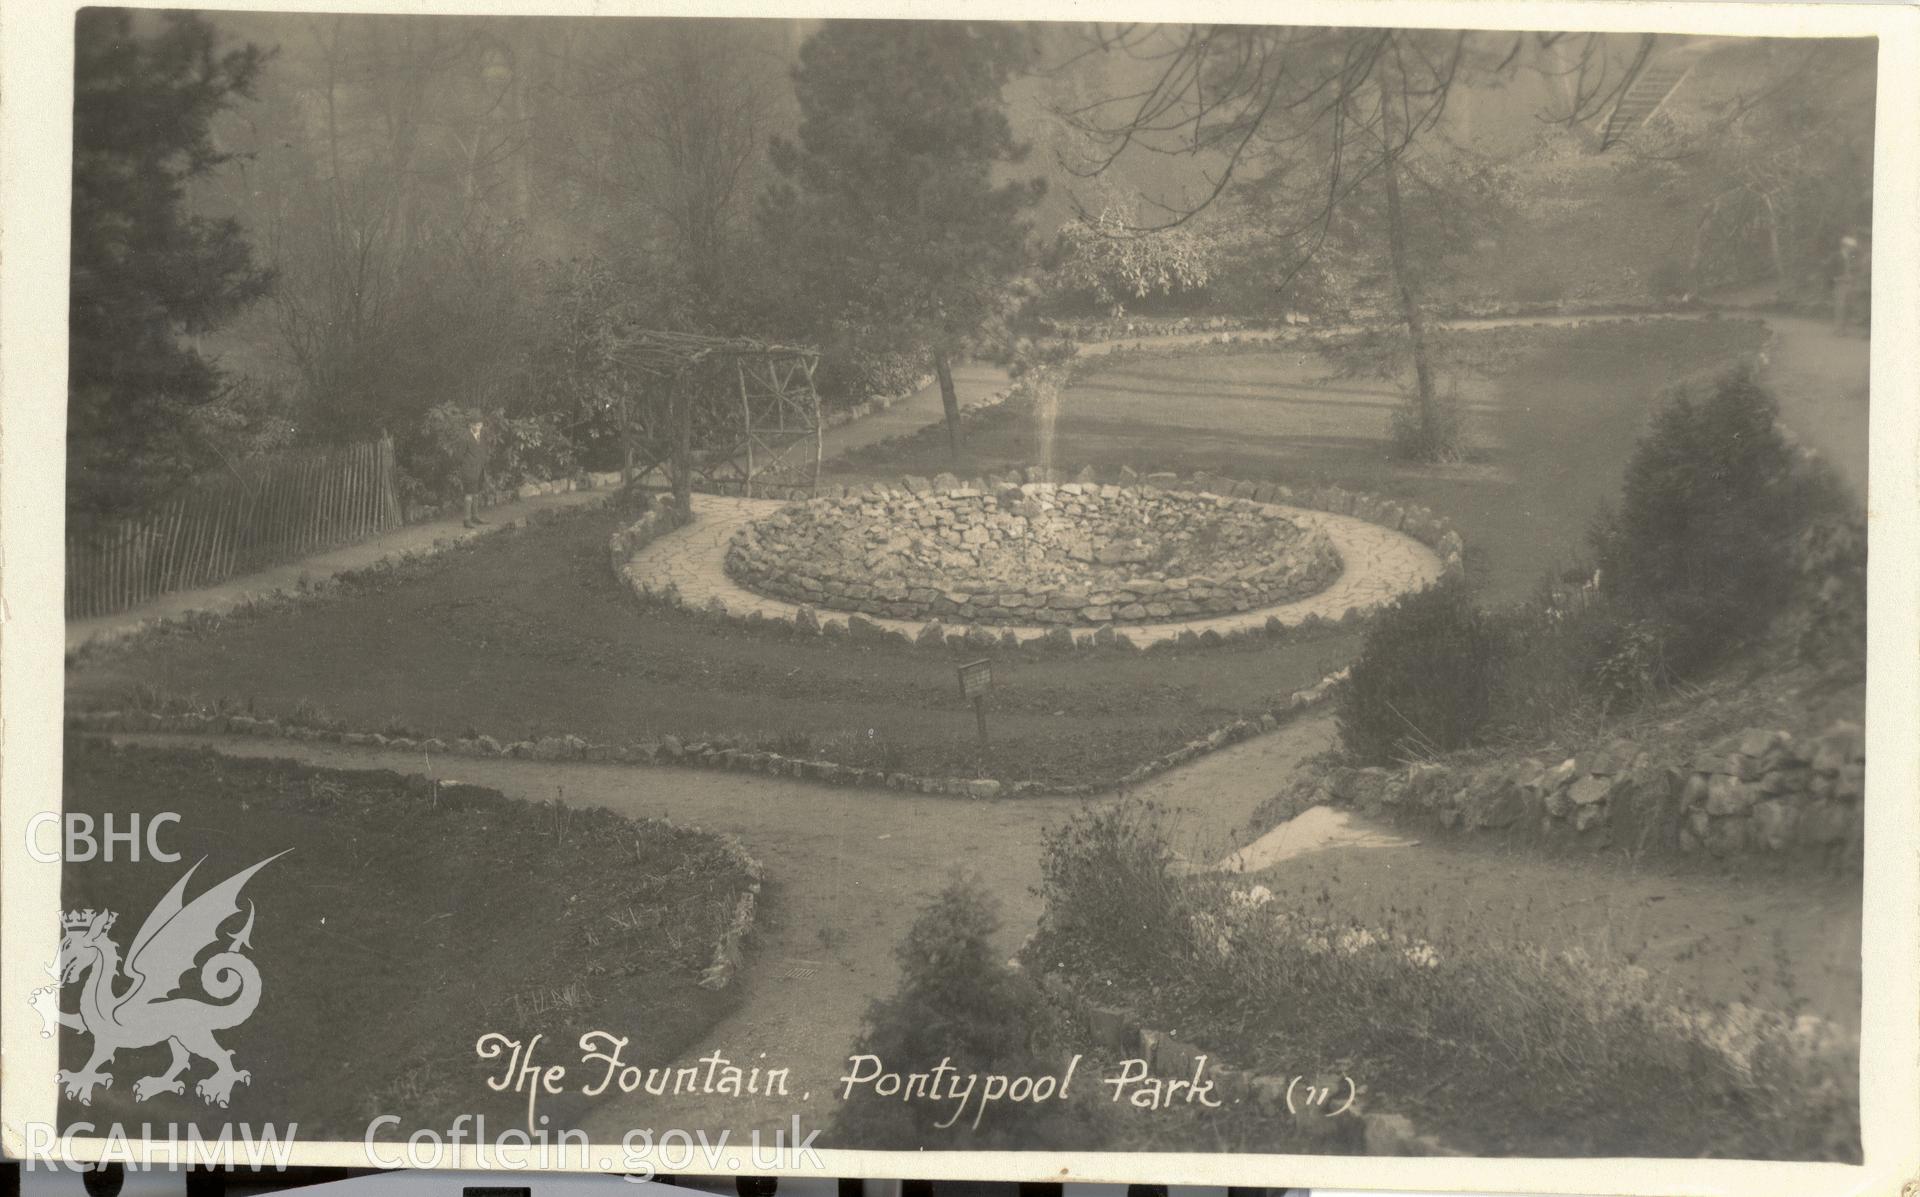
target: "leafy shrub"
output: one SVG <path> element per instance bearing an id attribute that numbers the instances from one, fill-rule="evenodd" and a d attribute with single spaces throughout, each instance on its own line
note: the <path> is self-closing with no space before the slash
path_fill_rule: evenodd
<path id="1" fill-rule="evenodd" d="M 1744 369 L 1726 374 L 1707 388 L 1688 386 L 1678 389 L 1658 414 L 1629 462 L 1620 511 L 1604 513 L 1592 535 L 1604 588 L 1647 617 L 1674 626 L 1669 664 L 1685 675 L 1760 634 L 1792 594 L 1789 547 L 1808 516 L 1812 493 L 1795 470 L 1793 453 L 1776 428 L 1774 398 Z"/>
<path id="2" fill-rule="evenodd" d="M 495 438 L 490 471 L 500 484 L 511 487 L 528 481 L 545 480 L 571 475 L 578 468 L 574 446 L 564 427 L 564 417 L 557 413 L 543 413 L 525 416 L 500 418 L 489 422 L 489 432 Z"/>
<path id="3" fill-rule="evenodd" d="M 1186 226 L 1141 231 L 1146 222 L 1122 203 L 1111 201 L 1095 215 L 1083 214 L 1061 226 L 1055 249 L 1055 263 L 1046 280 L 1046 290 L 1058 299 L 1086 299 L 1096 308 L 1119 318 L 1129 302 L 1204 290 L 1211 275 L 1216 247 L 1211 238 Z"/>
<path id="4" fill-rule="evenodd" d="M 930 367 L 925 354 L 903 351 L 843 333 L 826 344 L 814 377 L 815 386 L 824 404 L 830 407 L 845 407 L 872 397 L 892 397 L 911 393 L 919 387 Z"/>
<path id="5" fill-rule="evenodd" d="M 427 410 L 418 433 L 408 446 L 401 460 L 403 471 L 403 488 L 409 498 L 442 499 L 458 496 L 462 490 L 460 463 L 464 453 L 469 424 L 476 412 L 457 404 L 446 401 Z"/>
<path id="6" fill-rule="evenodd" d="M 1833 511 L 1816 516 L 1801 529 L 1792 548 L 1799 589 L 1797 647 L 1805 659 L 1864 663 L 1867 614 L 1866 592 L 1868 535 L 1864 521 L 1854 512 Z"/>
<path id="7" fill-rule="evenodd" d="M 1591 570 L 1572 570 L 1573 578 L 1546 579 L 1530 601 L 1491 615 L 1503 632 L 1506 646 L 1491 724 L 1502 734 L 1521 739 L 1564 736 L 1606 716 L 1630 709 L 1673 683 L 1671 643 L 1677 632 L 1670 625 L 1644 617 L 1598 587 Z"/>
<path id="8" fill-rule="evenodd" d="M 557 412 L 514 417 L 486 416 L 487 434 L 493 439 L 487 474 L 492 486 L 510 488 L 528 481 L 543 481 L 572 474 L 578 468 L 574 447 L 563 426 L 564 417 Z M 405 497 L 453 498 L 461 494 L 460 462 L 465 452 L 469 424 L 477 412 L 453 403 L 442 403 L 430 409 L 403 459 Z"/>
<path id="9" fill-rule="evenodd" d="M 1668 299 L 1690 294 L 1696 289 L 1696 280 L 1692 264 L 1679 256 L 1664 257 L 1649 273 L 1647 284 L 1648 289 L 1655 298 Z"/>
<path id="10" fill-rule="evenodd" d="M 1284 1070 L 1299 1060 L 1355 1060 L 1393 1111 L 1407 1110 L 1456 1146 L 1570 1156 L 1655 1151 L 1659 1154 L 1858 1160 L 1858 1039 L 1817 1018 L 1744 1006 L 1704 1007 L 1622 959 L 1490 938 L 1482 927 L 1444 933 L 1422 909 L 1393 911 L 1403 924 L 1364 924 L 1338 917 L 1325 891 L 1318 910 L 1223 874 L 1204 873 L 1169 882 L 1163 866 L 1173 854 L 1150 805 L 1127 803 L 1116 813 L 1087 812 L 1047 843 L 1042 931 L 1026 957 L 1035 966 L 1061 968 L 1083 994 L 1137 1011 L 1149 1026 L 1178 1027 L 1181 1040 L 1233 1047 L 1232 1065 L 1255 1072 Z M 1076 958 L 1070 936 L 1086 930 L 1107 938 Z M 1109 923 L 1086 926 L 1101 901 L 1115 903 Z M 1444 1093 L 1422 1105 L 1404 1095 Z"/>
<path id="11" fill-rule="evenodd" d="M 1478 741 L 1487 725 L 1508 651 L 1508 637 L 1496 618 L 1479 609 L 1463 584 L 1453 579 L 1398 598 L 1375 617 L 1342 690 L 1338 722 L 1343 746 L 1352 756 L 1366 763 L 1387 763 L 1465 747 Z"/>
<path id="12" fill-rule="evenodd" d="M 1042 892 L 1047 909 L 1032 946 L 1035 959 L 1050 967 L 1062 965 L 1125 969 L 1130 961 L 1145 968 L 1178 951 L 1185 934 L 1174 913 L 1180 905 L 1173 853 L 1166 843 L 1161 809 L 1149 801 L 1129 800 L 1085 808 L 1042 839 Z"/>
<path id="13" fill-rule="evenodd" d="M 1039 1047 L 1050 1031 L 1050 1015 L 1038 987 L 1024 974 L 1006 966 L 992 944 L 999 927 L 998 903 L 977 881 L 962 879 L 952 882 L 923 909 L 897 950 L 902 979 L 896 993 L 873 1003 L 854 1053 L 876 1055 L 885 1069 L 925 1073 L 945 1059 L 961 1074 L 1041 1075 L 1057 1068 Z M 955 1102 L 881 1096 L 870 1086 L 855 1089 L 835 1120 L 836 1135 L 845 1145 L 869 1148 L 1036 1146 L 1085 1139 L 1085 1128 L 1073 1129 L 1088 1116 L 1059 1102 L 1001 1102 L 983 1106 L 977 1098 L 951 1126 L 941 1126 L 955 1117 Z"/>

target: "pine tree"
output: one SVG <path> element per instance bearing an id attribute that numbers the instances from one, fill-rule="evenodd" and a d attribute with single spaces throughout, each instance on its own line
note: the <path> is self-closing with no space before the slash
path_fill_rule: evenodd
<path id="1" fill-rule="evenodd" d="M 257 266 L 236 222 L 195 217 L 185 207 L 185 184 L 226 161 L 211 135 L 213 117 L 249 92 L 264 59 L 257 47 L 221 48 L 214 27 L 190 13 L 135 17 L 129 10 L 87 8 L 78 12 L 76 32 L 68 418 L 68 510 L 77 523 L 130 511 L 208 463 L 188 424 L 191 410 L 215 397 L 221 384 L 217 365 L 183 339 L 209 332 L 267 290 L 271 277 Z"/>
<path id="2" fill-rule="evenodd" d="M 1006 311 L 1011 282 L 1022 270 L 1028 226 L 1021 216 L 1041 198 L 1043 179 L 994 182 L 994 167 L 1021 163 L 1029 147 L 1016 140 L 1001 105 L 1001 92 L 1028 52 L 1024 32 L 1008 23 L 831 21 L 804 45 L 794 79 L 801 120 L 797 142 L 775 141 L 771 155 L 783 181 L 771 191 L 762 213 L 773 243 L 792 254 L 797 309 L 814 311 L 861 347 L 878 352 L 906 350 L 926 355 L 939 379 L 953 452 L 959 453 L 958 405 L 949 368 L 952 358 L 969 350 Z"/>

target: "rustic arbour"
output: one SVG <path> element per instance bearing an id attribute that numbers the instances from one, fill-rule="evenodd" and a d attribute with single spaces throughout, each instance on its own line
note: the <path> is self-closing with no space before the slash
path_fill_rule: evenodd
<path id="1" fill-rule="evenodd" d="M 817 483 L 821 457 L 820 405 L 813 379 L 820 355 L 816 348 L 657 330 L 637 330 L 630 334 L 613 357 L 651 382 L 638 388 L 639 400 L 621 404 L 629 479 L 660 469 L 668 477 L 679 509 L 685 511 L 696 474 L 706 484 L 737 483 L 750 496 L 756 477 L 778 467 L 786 479 L 803 472 L 809 486 Z"/>

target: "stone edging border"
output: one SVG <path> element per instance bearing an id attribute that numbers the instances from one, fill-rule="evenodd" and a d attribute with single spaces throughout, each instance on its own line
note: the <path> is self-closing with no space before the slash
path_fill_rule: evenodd
<path id="1" fill-rule="evenodd" d="M 730 984 L 742 963 L 745 941 L 754 929 L 758 896 L 762 889 L 763 869 L 761 862 L 746 851 L 744 844 L 736 835 L 722 833 L 720 837 L 723 851 L 733 858 L 747 878 L 747 884 L 735 900 L 727 926 L 716 943 L 711 964 L 704 970 L 698 983 L 701 988 L 718 991 Z"/>
<path id="2" fill-rule="evenodd" d="M 472 738 L 417 738 L 310 725 L 281 719 L 199 709 L 173 712 L 101 710 L 67 711 L 64 724 L 70 732 L 247 736 L 468 757 L 631 765 L 674 765 L 758 773 L 841 786 L 876 788 L 977 800 L 1030 796 L 1085 797 L 1136 783 L 1202 755 L 1278 727 L 1283 720 L 1326 701 L 1347 672 L 1343 670 L 1290 695 L 1286 703 L 1254 719 L 1238 719 L 1139 766 L 1122 777 L 1098 783 L 1051 784 L 1029 780 L 1008 783 L 995 779 L 915 774 L 843 765 L 832 761 L 789 757 L 777 752 L 743 748 L 728 738 L 684 741 L 672 735 L 622 746 L 594 743 L 573 734 L 547 735 L 536 741 L 505 742 L 485 734 Z"/>
<path id="3" fill-rule="evenodd" d="M 1297 507 L 1351 517 L 1401 533 L 1431 548 L 1441 559 L 1443 580 L 1464 574 L 1464 542 L 1448 519 L 1419 504 L 1407 504 L 1335 486 L 1295 489 L 1279 483 L 1239 480 L 1198 471 L 1185 478 L 1169 471 L 1140 474 L 1127 466 L 1103 476 L 1089 465 L 1068 480 L 1054 469 L 1032 466 L 1014 472 L 964 480 L 943 472 L 930 481 L 903 475 L 900 487 L 930 486 L 935 493 L 963 490 L 989 491 L 1029 483 L 1142 486 Z M 946 625 L 936 618 L 925 623 L 916 637 L 883 628 L 859 613 L 823 617 L 812 606 L 800 603 L 793 617 L 777 616 L 740 620 L 768 625 L 785 624 L 795 632 L 867 640 L 889 640 L 925 648 L 969 648 L 983 650 L 1040 644 L 1051 648 L 1138 649 L 1123 628 L 1108 625 L 1095 629 L 1077 625 L 1057 625 L 1044 636 L 1024 641 L 984 625 Z M 664 531 L 648 517 L 609 539 L 610 564 L 642 601 L 734 619 L 717 597 L 698 609 L 687 603 L 671 583 L 661 588 L 624 575 L 624 565 Z M 857 486 L 837 484 L 820 488 L 817 495 L 806 488 L 772 488 L 768 497 L 797 501 L 888 493 L 891 483 L 874 483 Z M 1172 644 L 1221 644 L 1283 634 L 1291 630 L 1276 621 L 1223 634 L 1183 632 Z M 1339 623 L 1363 620 L 1369 613 L 1349 607 Z M 1311 617 L 1294 627 L 1311 628 L 1320 623 Z"/>
<path id="4" fill-rule="evenodd" d="M 1346 327 L 1301 311 L 1265 316 L 1208 316 L 1092 318 L 1054 321 L 1055 335 L 1085 345 L 1122 343 L 1148 338 L 1258 332 L 1306 333 Z M 1707 302 L 1657 302 L 1580 305 L 1556 302 L 1498 305 L 1455 304 L 1426 311 L 1425 318 L 1432 322 L 1509 321 L 1600 323 L 1658 319 L 1701 319 L 1718 312 L 1723 319 L 1744 316 L 1746 309 L 1721 307 Z M 1088 338 L 1090 331 L 1110 334 Z M 1387 323 L 1398 328 L 1398 321 L 1388 318 Z"/>
<path id="5" fill-rule="evenodd" d="M 1188 1077 L 1204 1074 L 1225 1101 L 1252 1103 L 1269 1115 L 1288 1118 L 1309 1137 L 1333 1139 L 1342 1132 L 1331 1117 L 1292 1109 L 1289 1095 L 1297 1078 L 1260 1074 L 1223 1064 L 1212 1053 L 1145 1025 L 1142 1019 L 1127 1007 L 1099 1004 L 1081 995 L 1059 972 L 1049 972 L 1037 978 L 1041 989 L 1054 1004 L 1080 1023 L 1100 1046 L 1143 1060 L 1154 1075 Z M 1365 1111 L 1357 1099 L 1352 1111 L 1358 1116 L 1366 1156 L 1463 1156 L 1471 1153 L 1451 1148 L 1433 1135 L 1419 1133 L 1406 1115 Z"/>

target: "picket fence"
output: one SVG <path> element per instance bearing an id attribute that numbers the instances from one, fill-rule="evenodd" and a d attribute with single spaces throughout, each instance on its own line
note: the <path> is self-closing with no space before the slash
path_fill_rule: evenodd
<path id="1" fill-rule="evenodd" d="M 403 522 L 395 485 L 395 461 L 390 438 L 360 445 L 280 457 L 243 465 L 223 476 L 195 484 L 150 513 L 69 538 L 66 548 L 66 616 L 73 619 L 127 610 L 166 593 L 210 585 L 239 574 L 367 537 Z"/>

